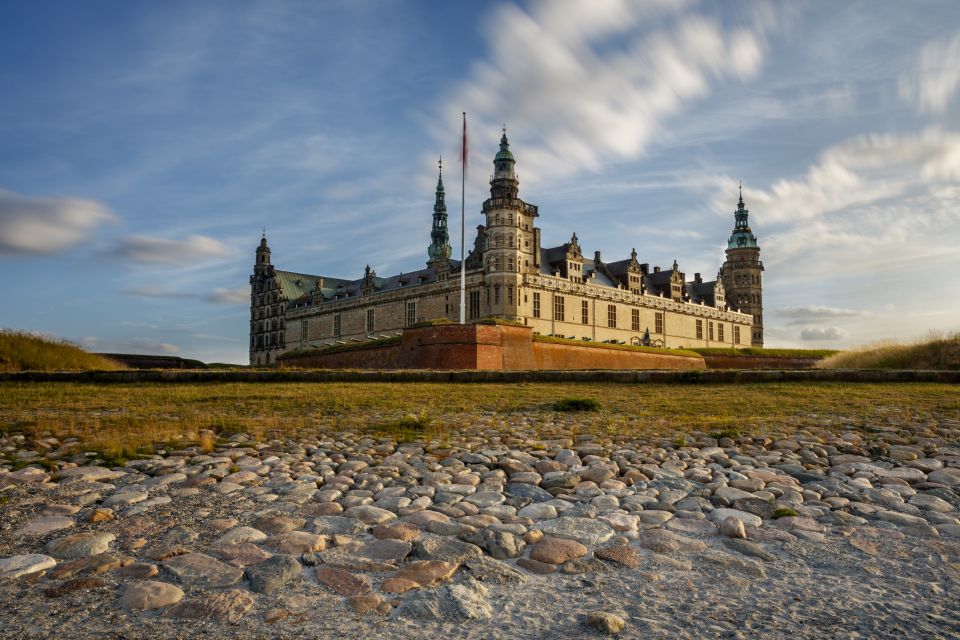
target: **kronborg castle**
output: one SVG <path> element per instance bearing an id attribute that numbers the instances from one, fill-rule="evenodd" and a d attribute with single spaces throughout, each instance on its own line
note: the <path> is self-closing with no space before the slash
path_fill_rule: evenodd
<path id="1" fill-rule="evenodd" d="M 587 341 L 679 347 L 742 347 L 763 345 L 762 265 L 758 243 L 748 224 L 748 213 L 741 195 L 723 263 L 716 280 L 704 281 L 698 273 L 689 281 L 675 260 L 671 268 L 663 269 L 639 262 L 635 250 L 625 259 L 605 261 L 598 250 L 591 257 L 585 256 L 575 233 L 567 243 L 554 247 L 542 247 L 537 207 L 520 199 L 514 159 L 505 132 L 495 157 L 489 197 L 481 206 L 486 223 L 478 226 L 473 248 L 466 257 L 466 321 L 497 317 L 527 325 L 536 333 Z M 251 288 L 250 364 L 273 364 L 279 354 L 299 348 L 367 340 L 400 333 L 406 327 L 441 317 L 458 322 L 460 299 L 460 262 L 452 259 L 442 174 L 438 180 L 426 269 L 383 278 L 368 266 L 360 279 L 344 279 L 275 269 L 265 236 L 257 249 Z"/>

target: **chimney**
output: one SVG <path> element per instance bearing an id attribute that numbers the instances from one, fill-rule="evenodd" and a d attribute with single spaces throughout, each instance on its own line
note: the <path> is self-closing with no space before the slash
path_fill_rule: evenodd
<path id="1" fill-rule="evenodd" d="M 659 273 L 661 270 L 662 269 L 658 266 L 655 266 L 654 269 L 654 273 Z"/>
<path id="2" fill-rule="evenodd" d="M 642 274 L 647 275 L 649 274 L 649 264 L 647 263 L 644 263 L 640 264 L 640 269 Z"/>
<path id="3" fill-rule="evenodd" d="M 601 258 L 601 252 L 599 251 L 595 251 L 594 259 L 595 263 L 599 264 L 602 263 Z"/>
<path id="4" fill-rule="evenodd" d="M 695 282 L 698 284 L 702 283 L 701 275 L 698 271 L 698 273 L 695 273 Z"/>

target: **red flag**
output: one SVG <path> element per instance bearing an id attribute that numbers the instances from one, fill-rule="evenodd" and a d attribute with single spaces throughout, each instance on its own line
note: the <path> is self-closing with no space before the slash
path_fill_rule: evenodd
<path id="1" fill-rule="evenodd" d="M 464 111 L 463 116 L 463 127 L 462 150 L 462 161 L 465 172 L 467 165 L 468 152 L 467 143 L 467 133 L 466 114 Z"/>

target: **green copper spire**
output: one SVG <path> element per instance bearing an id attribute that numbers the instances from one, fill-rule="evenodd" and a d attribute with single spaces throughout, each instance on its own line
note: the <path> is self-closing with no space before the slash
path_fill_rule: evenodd
<path id="1" fill-rule="evenodd" d="M 745 248 L 758 248 L 757 239 L 749 227 L 748 218 L 749 211 L 746 207 L 742 195 L 742 183 L 740 186 L 740 195 L 738 203 L 738 207 L 735 213 L 735 227 L 728 241 L 728 249 Z"/>
<path id="2" fill-rule="evenodd" d="M 502 136 L 500 142 L 500 151 L 496 154 L 494 162 L 496 163 L 502 160 L 513 162 L 516 162 L 509 148 L 509 142 L 506 135 L 506 128 L 504 125 Z"/>
<path id="3" fill-rule="evenodd" d="M 439 162 L 439 173 L 438 182 L 435 194 L 435 201 L 431 234 L 431 244 L 428 248 L 428 264 L 437 263 L 449 259 L 452 254 L 447 225 L 447 213 L 444 188 L 442 181 L 442 157 Z"/>

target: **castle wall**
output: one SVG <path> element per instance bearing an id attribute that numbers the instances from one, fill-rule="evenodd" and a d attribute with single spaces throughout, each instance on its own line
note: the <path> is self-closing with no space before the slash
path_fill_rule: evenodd
<path id="1" fill-rule="evenodd" d="M 467 325 L 438 325 L 407 329 L 399 342 L 380 346 L 365 346 L 352 350 L 281 358 L 280 366 L 290 368 L 313 368 L 494 370 L 643 369 L 673 369 L 692 370 L 706 368 L 702 358 L 637 351 L 613 349 L 590 345 L 569 345 L 534 341 L 532 329 L 526 327 L 480 324 Z"/>

